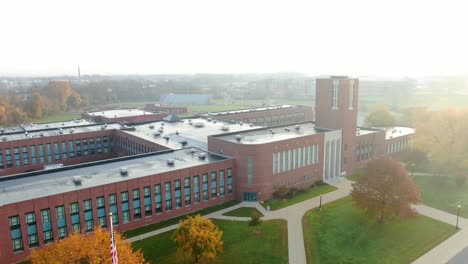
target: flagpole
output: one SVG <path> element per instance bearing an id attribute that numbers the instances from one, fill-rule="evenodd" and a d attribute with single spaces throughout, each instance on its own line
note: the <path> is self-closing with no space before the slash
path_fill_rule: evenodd
<path id="1" fill-rule="evenodd" d="M 110 221 L 110 241 L 111 245 L 110 250 L 111 248 L 110 253 L 112 260 L 112 264 L 118 264 L 118 259 L 116 245 L 115 240 L 113 227 L 112 212 L 109 213 Z"/>

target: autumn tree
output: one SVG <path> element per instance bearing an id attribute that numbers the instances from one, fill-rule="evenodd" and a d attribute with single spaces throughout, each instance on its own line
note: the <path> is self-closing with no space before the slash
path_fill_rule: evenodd
<path id="1" fill-rule="evenodd" d="M 379 221 L 382 223 L 391 216 L 398 216 L 404 218 L 414 215 L 415 211 L 411 208 L 411 204 L 415 204 L 421 201 L 419 190 L 413 181 L 408 175 L 402 164 L 395 160 L 389 157 L 383 157 L 372 161 L 366 165 L 362 174 L 358 175 L 357 180 L 352 186 L 351 196 L 356 206 L 365 210 L 368 215 L 372 217 L 378 217 Z"/>
<path id="2" fill-rule="evenodd" d="M 468 170 L 468 138 L 466 134 L 468 130 L 468 110 L 443 109 L 445 110 L 433 111 L 423 115 L 415 120 L 416 133 L 413 139 L 413 146 L 425 153 L 431 164 L 439 173 L 445 173 L 455 175 L 462 174 Z"/>
<path id="3" fill-rule="evenodd" d="M 110 231 L 103 231 L 100 227 L 91 232 L 93 233 L 81 234 L 75 233 L 60 241 L 52 244 L 44 248 L 32 251 L 31 256 L 31 260 L 33 264 L 48 264 L 71 263 L 88 263 L 90 264 L 111 263 L 110 250 Z M 115 237 L 118 254 L 119 263 L 144 263 L 143 254 L 139 251 L 134 252 L 129 242 L 126 242 L 118 232 L 115 232 Z"/>
<path id="4" fill-rule="evenodd" d="M 209 219 L 204 218 L 199 215 L 194 216 L 190 216 L 183 220 L 181 220 L 179 226 L 171 237 L 178 246 L 177 254 L 182 262 L 189 263 L 212 263 L 216 258 L 217 253 L 222 252 L 223 248 L 223 243 L 222 238 L 223 232 Z"/>
<path id="5" fill-rule="evenodd" d="M 376 106 L 374 110 L 367 115 L 365 119 L 365 125 L 368 126 L 378 126 L 382 125 L 387 126 L 391 126 L 395 125 L 395 119 L 391 112 L 383 105 L 378 105 L 380 106 Z"/>

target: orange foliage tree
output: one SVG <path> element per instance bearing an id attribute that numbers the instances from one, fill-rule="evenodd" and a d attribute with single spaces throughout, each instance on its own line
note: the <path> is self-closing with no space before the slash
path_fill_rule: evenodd
<path id="1" fill-rule="evenodd" d="M 223 251 L 223 243 L 222 238 L 223 232 L 209 219 L 204 218 L 199 215 L 194 216 L 190 216 L 183 220 L 181 220 L 179 226 L 171 237 L 178 246 L 177 256 L 180 257 L 180 261 L 186 263 L 212 263 L 216 258 L 217 253 Z"/>
<path id="2" fill-rule="evenodd" d="M 44 248 L 32 251 L 31 256 L 31 260 L 33 264 L 48 264 L 71 263 L 87 263 L 92 264 L 111 263 L 112 261 L 110 255 L 110 231 L 103 231 L 100 227 L 95 229 L 92 233 L 83 234 L 75 233 L 60 241 L 52 244 Z M 140 251 L 133 252 L 130 243 L 123 240 L 121 235 L 114 231 L 119 261 L 121 263 L 127 263 L 136 264 L 145 262 L 143 255 Z"/>
<path id="3" fill-rule="evenodd" d="M 380 222 L 383 223 L 385 219 L 395 215 L 403 218 L 412 216 L 416 212 L 411 208 L 411 204 L 415 204 L 421 202 L 420 191 L 408 174 L 402 164 L 389 157 L 383 157 L 372 161 L 366 165 L 362 174 L 358 175 L 357 180 L 352 186 L 351 196 L 356 206 L 365 210 L 367 214 L 373 217 L 378 217 Z"/>

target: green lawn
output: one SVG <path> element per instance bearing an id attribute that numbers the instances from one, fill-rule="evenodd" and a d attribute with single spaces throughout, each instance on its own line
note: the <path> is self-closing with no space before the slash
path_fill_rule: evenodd
<path id="1" fill-rule="evenodd" d="M 131 230 L 124 232 L 124 237 L 128 238 L 143 234 L 152 231 L 169 226 L 179 223 L 180 220 L 190 215 L 194 215 L 199 214 L 204 215 L 212 213 L 216 211 L 236 205 L 241 202 L 236 200 L 232 200 L 224 203 L 220 204 L 207 208 L 191 213 L 169 219 L 159 222 L 141 227 Z"/>
<path id="2" fill-rule="evenodd" d="M 327 184 L 323 184 L 323 185 L 312 187 L 306 189 L 305 188 L 303 193 L 300 193 L 290 199 L 279 199 L 273 198 L 269 200 L 262 203 L 262 204 L 266 209 L 269 205 L 270 206 L 270 210 L 275 210 L 283 208 L 303 201 L 313 198 L 332 191 L 336 190 L 336 188 L 332 186 Z"/>
<path id="3" fill-rule="evenodd" d="M 227 216 L 246 217 L 251 217 L 257 215 L 263 216 L 263 214 L 255 208 L 249 207 L 242 207 L 225 213 L 223 215 Z"/>
<path id="4" fill-rule="evenodd" d="M 303 219 L 304 237 L 308 263 L 321 264 L 328 263 L 332 264 L 339 263 L 377 263 L 381 264 L 390 263 L 410 263 L 452 235 L 456 232 L 455 227 L 424 216 L 419 216 L 405 220 L 393 220 L 381 225 L 376 219 L 370 219 L 359 209 L 353 206 L 351 198 L 347 197 L 324 206 L 320 212 L 316 208 L 306 213 Z"/>
<path id="5" fill-rule="evenodd" d="M 218 220 L 214 220 L 215 224 L 219 226 L 223 233 L 224 251 L 218 255 L 216 263 L 233 264 L 242 263 L 246 264 L 255 263 L 267 263 L 271 264 L 288 263 L 287 221 L 283 220 L 275 220 L 265 221 L 258 226 L 254 227 L 250 226 L 245 222 Z M 146 260 L 150 263 L 176 263 L 175 259 L 176 245 L 169 239 L 173 231 L 165 233 L 136 242 L 132 243 L 133 249 L 142 249 Z M 257 228 L 261 231 L 259 235 L 253 233 Z"/>
<path id="6" fill-rule="evenodd" d="M 76 119 L 80 119 L 81 117 L 80 113 L 72 112 L 63 112 L 65 113 L 61 113 L 42 118 L 43 119 L 36 120 L 33 122 L 40 123 L 46 123 L 55 122 L 68 121 Z"/>
<path id="7" fill-rule="evenodd" d="M 458 203 L 462 206 L 460 212 L 460 216 L 468 218 L 468 182 L 460 187 L 456 185 L 454 178 L 445 176 L 416 176 L 413 178 L 420 189 L 423 203 L 429 206 L 456 215 Z"/>
<path id="8" fill-rule="evenodd" d="M 346 178 L 352 181 L 357 181 L 357 177 L 358 175 L 363 173 L 364 171 L 364 169 L 362 168 L 357 168 L 354 172 L 354 173 L 348 176 L 346 176 Z"/>

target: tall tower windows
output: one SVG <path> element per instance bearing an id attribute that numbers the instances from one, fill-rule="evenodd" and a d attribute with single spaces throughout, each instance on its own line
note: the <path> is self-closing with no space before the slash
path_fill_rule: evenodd
<path id="1" fill-rule="evenodd" d="M 338 94 L 339 80 L 334 79 L 333 81 L 332 94 L 332 110 L 338 110 Z"/>

